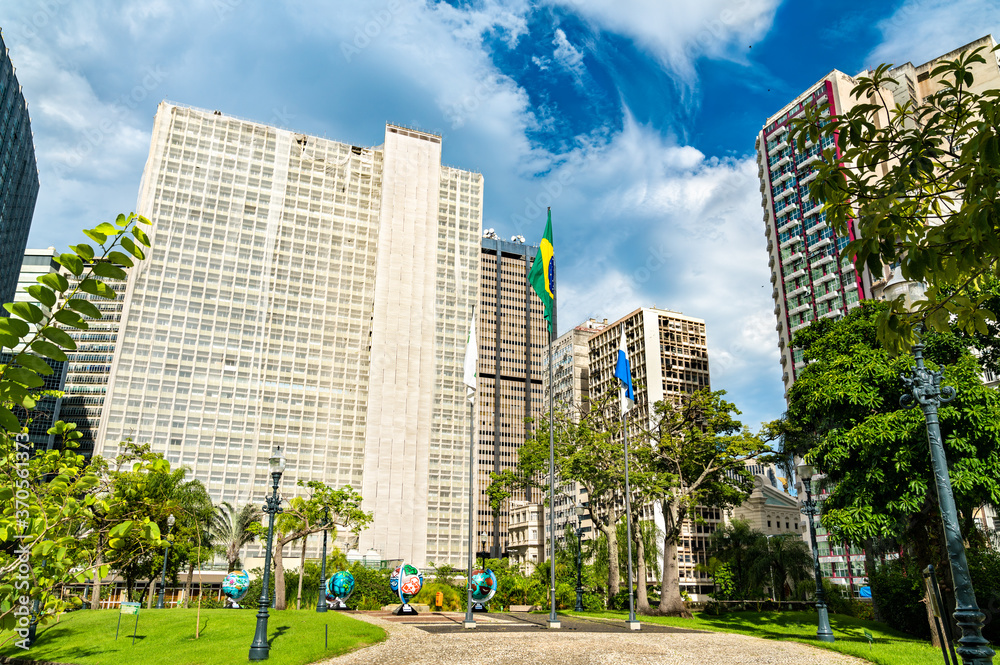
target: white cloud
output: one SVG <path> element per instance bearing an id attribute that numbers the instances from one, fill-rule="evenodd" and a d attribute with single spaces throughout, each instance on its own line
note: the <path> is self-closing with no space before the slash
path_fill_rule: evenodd
<path id="1" fill-rule="evenodd" d="M 553 43 L 556 47 L 553 55 L 553 59 L 560 64 L 568 71 L 579 81 L 584 73 L 583 54 L 572 45 L 567 38 L 565 33 L 562 29 L 556 28 Z"/>
<path id="2" fill-rule="evenodd" d="M 909 62 L 918 65 L 956 49 L 1000 29 L 1000 4 L 978 0 L 906 0 L 893 15 L 878 23 L 878 27 L 883 35 L 883 42 L 874 49 L 868 57 L 866 65 L 871 67 L 884 62 L 899 64 Z"/>
<path id="3" fill-rule="evenodd" d="M 548 0 L 553 4 L 578 14 L 592 23 L 597 29 L 628 37 L 657 57 L 662 63 L 688 83 L 695 82 L 694 61 L 703 55 L 715 58 L 731 58 L 741 60 L 749 45 L 761 39 L 770 28 L 779 0 L 704 0 L 700 2 L 688 2 L 684 0 Z"/>

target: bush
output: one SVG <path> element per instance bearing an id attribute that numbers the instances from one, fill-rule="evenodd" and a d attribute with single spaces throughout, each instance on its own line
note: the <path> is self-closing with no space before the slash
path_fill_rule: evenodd
<path id="1" fill-rule="evenodd" d="M 434 581 L 435 582 L 426 582 L 419 593 L 414 597 L 412 602 L 429 605 L 433 610 L 436 609 L 435 601 L 437 592 L 441 592 L 443 596 L 443 600 L 442 611 L 453 611 L 464 610 L 465 606 L 465 591 L 459 589 L 455 586 Z"/>
<path id="2" fill-rule="evenodd" d="M 924 588 L 922 577 L 914 565 L 897 560 L 877 564 L 874 571 L 870 572 L 868 580 L 872 590 L 873 600 L 877 605 L 880 619 L 891 627 L 921 638 L 928 638 L 930 634 L 926 608 L 923 602 Z"/>
<path id="3" fill-rule="evenodd" d="M 986 624 L 983 629 L 983 635 L 994 644 L 1000 643 L 1000 551 L 993 549 L 982 549 L 977 551 L 969 550 L 967 555 L 971 578 L 980 610 L 986 615 Z"/>
<path id="4" fill-rule="evenodd" d="M 369 605 L 378 604 L 374 609 L 380 609 L 384 606 L 400 602 L 398 596 L 389 588 L 389 579 L 391 571 L 384 569 L 370 569 L 356 562 L 350 569 L 355 581 L 355 589 L 351 597 L 347 599 L 346 603 L 349 609 L 363 609 L 358 606 L 363 597 Z"/>

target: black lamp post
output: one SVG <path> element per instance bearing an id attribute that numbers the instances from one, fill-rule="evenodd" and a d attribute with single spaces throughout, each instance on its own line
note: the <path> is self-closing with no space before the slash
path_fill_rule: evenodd
<path id="1" fill-rule="evenodd" d="M 322 556 L 321 569 L 321 577 L 319 587 L 319 595 L 316 612 L 327 612 L 326 589 L 326 569 L 327 547 L 327 531 L 324 527 L 323 534 Z M 324 517 L 323 526 L 326 527 L 329 525 L 329 511 L 328 508 L 324 510 Z"/>
<path id="2" fill-rule="evenodd" d="M 481 549 L 480 553 L 483 560 L 482 567 L 485 571 L 486 565 L 486 560 L 488 556 L 488 553 L 486 549 L 486 544 L 488 535 L 485 531 L 480 533 L 481 545 Z"/>
<path id="3" fill-rule="evenodd" d="M 931 371 L 925 367 L 922 356 L 923 344 L 917 343 L 912 349 L 917 364 L 912 374 L 900 376 L 909 391 L 900 398 L 902 407 L 909 408 L 919 405 L 924 413 L 934 476 L 954 587 L 956 602 L 955 620 L 962 632 L 956 650 L 965 665 L 990 665 L 993 661 L 994 652 L 982 635 L 981 630 L 985 617 L 978 607 L 969 572 L 963 539 L 958 522 L 957 513 L 938 421 L 938 406 L 954 399 L 956 392 L 952 386 L 940 387 L 942 371 Z"/>
<path id="4" fill-rule="evenodd" d="M 582 519 L 586 512 L 585 508 L 581 506 L 576 506 L 577 522 L 576 533 L 577 543 L 576 562 L 577 574 L 576 597 L 575 611 L 580 612 L 584 611 L 583 604 L 582 565 Z"/>
<path id="5" fill-rule="evenodd" d="M 165 579 L 170 543 L 170 535 L 176 520 L 174 516 L 170 514 L 167 519 L 167 536 L 164 555 L 164 559 L 161 576 L 161 583 L 156 608 L 159 609 L 164 609 Z"/>
<path id="6" fill-rule="evenodd" d="M 815 470 L 811 464 L 800 464 L 797 468 L 799 476 L 802 481 L 806 494 L 806 498 L 800 510 L 808 519 L 814 563 L 814 573 L 816 584 L 816 605 L 818 613 L 818 620 L 817 637 L 820 641 L 829 642 L 834 642 L 835 640 L 829 620 L 825 594 L 822 584 L 822 575 L 819 560 L 814 517 L 819 513 L 819 509 L 811 494 L 811 480 Z"/>
<path id="7" fill-rule="evenodd" d="M 269 656 L 269 645 L 267 641 L 268 607 L 270 603 L 268 595 L 274 524 L 276 514 L 282 512 L 278 495 L 279 482 L 285 467 L 285 460 L 278 445 L 268 462 L 272 478 L 272 495 L 265 498 L 265 503 L 261 510 L 269 515 L 269 521 L 265 554 L 264 573 L 261 595 L 259 601 L 255 636 L 249 652 L 249 660 L 254 661 L 266 660 Z"/>

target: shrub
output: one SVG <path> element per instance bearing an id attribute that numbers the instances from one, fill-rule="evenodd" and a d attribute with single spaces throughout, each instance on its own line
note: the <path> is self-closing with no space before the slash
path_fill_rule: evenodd
<path id="1" fill-rule="evenodd" d="M 986 624 L 983 629 L 983 635 L 994 644 L 1000 643 L 1000 551 L 993 549 L 982 549 L 977 551 L 969 550 L 967 554 L 971 578 L 980 610 L 986 615 Z"/>
<path id="2" fill-rule="evenodd" d="M 399 602 L 399 597 L 389 588 L 389 579 L 391 571 L 384 569 L 370 569 L 356 562 L 350 569 L 355 581 L 355 590 L 346 603 L 349 609 L 363 609 L 358 606 L 362 598 L 366 598 L 369 604 L 378 604 L 374 609 L 380 609 L 384 606 Z"/>
<path id="3" fill-rule="evenodd" d="M 419 593 L 415 596 L 412 602 L 429 605 L 432 609 L 436 609 L 435 601 L 437 592 L 443 593 L 443 602 L 442 609 L 445 611 L 456 611 L 465 609 L 465 603 L 464 590 L 460 590 L 455 586 L 438 582 L 426 582 Z"/>
<path id="4" fill-rule="evenodd" d="M 873 602 L 877 604 L 880 617 L 886 624 L 896 629 L 918 637 L 926 638 L 930 636 L 926 607 L 923 602 L 924 592 L 923 579 L 914 565 L 898 560 L 877 564 L 874 571 L 870 571 L 869 582 L 872 589 Z"/>

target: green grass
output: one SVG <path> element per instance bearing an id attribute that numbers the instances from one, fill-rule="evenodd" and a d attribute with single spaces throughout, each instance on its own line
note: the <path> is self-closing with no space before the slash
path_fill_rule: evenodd
<path id="1" fill-rule="evenodd" d="M 196 609 L 141 610 L 139 615 L 137 637 L 132 647 L 134 616 L 121 616 L 121 633 L 116 642 L 115 635 L 119 614 L 116 610 L 78 611 L 63 615 L 59 623 L 53 622 L 40 627 L 35 645 L 25 651 L 9 643 L 0 650 L 0 655 L 78 665 L 223 665 L 248 661 L 248 654 L 255 632 L 256 612 L 248 610 L 201 610 L 201 637 L 195 640 Z M 341 613 L 285 610 L 271 613 L 268 625 L 268 640 L 271 647 L 268 662 L 273 665 L 300 665 L 339 655 L 357 648 L 382 641 L 387 637 L 384 630 Z M 324 650 L 324 627 L 329 625 L 329 648 Z M 10 632 L 0 632 L 0 642 L 10 636 Z"/>
<path id="2" fill-rule="evenodd" d="M 941 651 L 926 641 L 918 640 L 876 622 L 831 614 L 830 619 L 836 642 L 824 643 L 816 640 L 817 614 L 810 612 L 732 612 L 717 616 L 700 613 L 689 619 L 670 617 L 638 617 L 640 621 L 693 629 L 744 634 L 767 639 L 791 640 L 865 659 L 880 665 L 940 665 L 942 661 Z M 569 615 L 613 618 L 625 620 L 628 613 L 616 612 L 568 612 Z M 874 645 L 870 648 L 864 633 L 865 628 L 874 636 Z"/>

